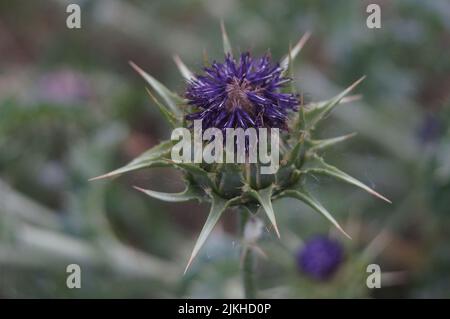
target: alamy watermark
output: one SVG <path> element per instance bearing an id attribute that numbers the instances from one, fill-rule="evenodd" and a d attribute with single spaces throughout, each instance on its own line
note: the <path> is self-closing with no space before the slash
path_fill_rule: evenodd
<path id="1" fill-rule="evenodd" d="M 66 24 L 67 28 L 72 29 L 80 29 L 81 27 L 81 9 L 79 5 L 77 4 L 69 4 L 66 9 L 66 13 L 70 13 L 69 14 L 66 19 Z"/>
<path id="2" fill-rule="evenodd" d="M 77 264 L 69 264 L 66 268 L 66 272 L 69 273 L 66 280 L 66 286 L 70 289 L 79 288 L 77 289 L 81 288 L 81 267 Z"/>
<path id="3" fill-rule="evenodd" d="M 381 28 L 381 9 L 379 5 L 377 4 L 369 4 L 366 9 L 366 13 L 370 13 L 367 18 L 366 23 L 367 27 L 370 29 L 378 28 L 377 29 Z"/>
<path id="4" fill-rule="evenodd" d="M 381 267 L 377 264 L 369 264 L 366 269 L 366 272 L 371 274 L 367 277 L 366 282 L 366 286 L 370 289 L 377 288 L 381 288 Z"/>
<path id="5" fill-rule="evenodd" d="M 217 128 L 208 128 L 203 133 L 202 126 L 202 120 L 195 120 L 193 128 L 193 138 L 190 129 L 180 127 L 173 130 L 171 137 L 171 141 L 179 141 L 173 147 L 171 153 L 172 160 L 177 163 L 254 163 L 261 163 L 261 174 L 273 174 L 277 172 L 279 167 L 279 128 L 258 128 L 258 130 L 252 127 L 246 129 L 238 128 L 225 128 L 225 135 L 223 131 Z"/>

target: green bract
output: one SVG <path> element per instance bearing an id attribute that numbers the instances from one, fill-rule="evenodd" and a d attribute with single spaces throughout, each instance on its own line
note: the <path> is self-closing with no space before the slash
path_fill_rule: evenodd
<path id="1" fill-rule="evenodd" d="M 111 177 L 143 168 L 156 167 L 170 167 L 182 170 L 186 189 L 180 193 L 166 193 L 134 187 L 150 196 L 167 202 L 179 202 L 191 200 L 211 202 L 209 215 L 201 231 L 185 270 L 187 270 L 218 220 L 227 208 L 234 207 L 245 209 L 255 214 L 258 209 L 264 211 L 278 236 L 280 236 L 272 204 L 275 200 L 286 197 L 298 199 L 319 213 L 340 230 L 345 236 L 350 237 L 327 210 L 306 189 L 305 180 L 308 175 L 317 174 L 327 175 L 360 188 L 390 203 L 390 201 L 367 186 L 339 169 L 327 163 L 320 155 L 322 151 L 353 136 L 354 134 L 320 140 L 314 138 L 315 127 L 321 121 L 339 104 L 351 101 L 354 97 L 346 95 L 364 79 L 361 78 L 335 97 L 328 100 L 301 106 L 300 110 L 289 119 L 289 132 L 281 134 L 280 167 L 276 174 L 268 175 L 260 174 L 259 164 L 212 164 L 176 163 L 171 160 L 172 141 L 167 140 L 148 150 L 126 165 L 109 173 L 92 179 L 92 180 Z M 157 99 L 149 90 L 148 92 L 169 124 L 175 127 L 185 126 L 183 114 L 190 108 L 181 97 L 167 88 L 153 77 L 131 62 L 132 67 L 142 76 L 161 100 Z M 310 36 L 307 32 L 300 40 L 296 46 L 291 49 L 280 65 L 288 72 L 292 72 L 292 63 Z M 195 76 L 176 55 L 174 60 L 184 78 L 188 80 Z M 225 53 L 231 53 L 232 49 L 225 29 L 222 24 L 222 35 Z"/>

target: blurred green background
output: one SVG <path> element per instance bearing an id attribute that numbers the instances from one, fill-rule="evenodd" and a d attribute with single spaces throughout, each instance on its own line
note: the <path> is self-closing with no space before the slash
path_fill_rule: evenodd
<path id="1" fill-rule="evenodd" d="M 296 63 L 296 83 L 309 102 L 330 97 L 364 74 L 368 77 L 357 89 L 364 99 L 338 108 L 321 127 L 322 137 L 357 132 L 357 136 L 347 143 L 326 152 L 331 161 L 391 199 L 394 204 L 388 205 L 359 190 L 325 178 L 316 179 L 315 193 L 353 237 L 352 242 L 335 233 L 326 221 L 298 202 L 286 200 L 275 204 L 282 237 L 280 241 L 266 231 L 260 245 L 269 258 L 258 260 L 257 279 L 260 296 L 270 298 L 450 297 L 450 4 L 447 0 L 301 1 L 253 0 L 164 1 L 122 0 L 70 1 L 57 0 L 35 1 L 0 1 L 0 297 L 116 298 L 243 297 L 239 269 L 239 243 L 234 212 L 228 213 L 215 230 L 189 272 L 183 276 L 183 269 L 206 215 L 206 206 L 195 204 L 169 204 L 156 201 L 133 190 L 133 185 L 164 191 L 181 190 L 182 184 L 176 171 L 161 169 L 144 170 L 109 181 L 87 182 L 89 178 L 119 167 L 159 141 L 170 137 L 170 131 L 145 91 L 145 82 L 127 65 L 130 59 L 180 94 L 186 87 L 171 58 L 176 53 L 195 71 L 201 71 L 205 51 L 210 60 L 223 58 L 219 22 L 223 19 L 234 47 L 260 55 L 269 49 L 275 59 L 280 59 L 307 30 L 313 34 Z M 310 236 L 329 233 L 343 244 L 346 257 L 337 274 L 326 282 L 314 281 L 298 270 L 295 263 L 295 253 Z M 78 2 L 82 11 L 82 28 L 70 30 L 66 26 L 66 5 Z M 382 29 L 368 29 L 366 7 L 370 2 L 380 4 L 382 12 Z M 66 265 L 80 264 L 82 271 L 82 289 L 67 289 Z M 366 266 L 371 263 L 379 264 L 383 273 L 381 289 L 368 289 Z"/>

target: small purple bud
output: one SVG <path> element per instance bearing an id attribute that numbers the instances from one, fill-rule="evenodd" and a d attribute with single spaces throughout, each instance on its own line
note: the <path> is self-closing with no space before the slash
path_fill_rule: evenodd
<path id="1" fill-rule="evenodd" d="M 320 235 L 312 238 L 305 242 L 304 246 L 298 251 L 296 258 L 298 269 L 311 277 L 318 280 L 328 280 L 336 272 L 343 260 L 343 249 L 340 243 L 327 237 L 327 236 Z"/>
<path id="2" fill-rule="evenodd" d="M 442 133 L 443 127 L 441 119 L 435 114 L 431 113 L 427 113 L 424 117 L 418 131 L 418 135 L 419 139 L 422 144 L 426 144 L 436 142 Z"/>

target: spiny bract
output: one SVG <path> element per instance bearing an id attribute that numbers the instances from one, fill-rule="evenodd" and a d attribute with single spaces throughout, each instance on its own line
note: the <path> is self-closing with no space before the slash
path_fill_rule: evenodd
<path id="1" fill-rule="evenodd" d="M 204 119 L 207 127 L 218 125 L 222 127 L 254 127 L 265 126 L 286 129 L 281 136 L 280 167 L 276 173 L 271 175 L 260 174 L 260 166 L 256 164 L 212 164 L 176 163 L 171 160 L 172 140 L 166 140 L 145 152 L 123 167 L 93 179 L 107 178 L 143 168 L 160 167 L 172 167 L 183 171 L 186 188 L 182 193 L 165 193 L 134 187 L 150 196 L 167 202 L 181 202 L 191 200 L 207 201 L 211 203 L 210 212 L 193 250 L 185 271 L 186 271 L 222 214 L 229 207 L 244 209 L 254 214 L 262 210 L 266 214 L 276 233 L 280 237 L 272 204 L 277 199 L 288 197 L 300 200 L 325 217 L 345 235 L 349 237 L 329 212 L 305 188 L 305 178 L 312 174 L 323 174 L 354 185 L 388 202 L 388 200 L 361 182 L 335 167 L 325 162 L 319 153 L 326 148 L 348 139 L 354 134 L 327 139 L 319 140 L 313 138 L 315 126 L 338 104 L 350 101 L 353 97 L 345 97 L 363 78 L 357 81 L 341 93 L 328 100 L 297 107 L 298 101 L 294 86 L 290 86 L 291 92 L 280 91 L 281 87 L 290 80 L 284 75 L 292 71 L 292 63 L 310 36 L 307 32 L 282 60 L 279 64 L 272 64 L 267 56 L 254 61 L 248 54 L 241 55 L 238 63 L 234 58 L 225 28 L 221 28 L 225 54 L 225 63 L 221 64 L 216 63 L 204 69 L 206 75 L 195 76 L 176 55 L 173 59 L 188 84 L 186 99 L 171 91 L 153 77 L 131 62 L 132 67 L 141 75 L 162 100 L 158 100 L 149 89 L 148 92 L 166 120 L 174 127 L 190 127 L 189 120 Z"/>

